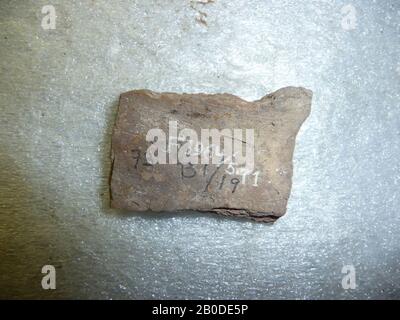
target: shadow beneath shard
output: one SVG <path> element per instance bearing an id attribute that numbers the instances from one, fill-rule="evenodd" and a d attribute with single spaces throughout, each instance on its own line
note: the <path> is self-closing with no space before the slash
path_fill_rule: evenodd
<path id="1" fill-rule="evenodd" d="M 108 209 L 111 210 L 114 216 L 121 219 L 128 219 L 134 217 L 138 217 L 144 219 L 166 220 L 174 218 L 191 219 L 205 218 L 214 220 L 218 223 L 223 222 L 230 221 L 238 223 L 249 223 L 261 224 L 269 227 L 273 226 L 273 223 L 258 222 L 248 218 L 230 216 L 226 216 L 212 212 L 205 212 L 193 210 L 187 210 L 168 212 L 164 211 L 160 212 L 149 211 L 139 212 L 120 209 Z"/>

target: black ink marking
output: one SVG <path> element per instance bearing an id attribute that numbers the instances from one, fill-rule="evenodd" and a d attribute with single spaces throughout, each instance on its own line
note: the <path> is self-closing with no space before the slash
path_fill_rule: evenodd
<path id="1" fill-rule="evenodd" d="M 181 174 L 182 178 L 191 178 L 195 177 L 197 173 L 195 168 L 194 168 L 193 164 L 189 163 L 189 164 L 185 166 L 186 165 L 181 164 Z M 189 175 L 188 173 L 189 171 Z"/>
<path id="2" fill-rule="evenodd" d="M 221 190 L 223 186 L 224 182 L 226 178 L 226 175 L 223 175 L 221 181 L 220 185 L 219 186 L 219 190 Z"/>
<path id="3" fill-rule="evenodd" d="M 206 163 L 203 168 L 203 176 L 206 176 L 207 174 L 207 169 L 208 165 Z"/>
<path id="4" fill-rule="evenodd" d="M 212 181 L 214 177 L 217 173 L 219 169 L 220 169 L 224 162 L 224 156 L 222 156 L 220 164 L 219 164 L 210 177 L 210 179 L 208 180 L 205 188 L 204 191 L 208 191 L 208 188 Z"/>
<path id="5" fill-rule="evenodd" d="M 217 173 L 220 167 L 219 165 L 214 171 L 208 180 L 205 188 L 204 191 L 208 191 L 208 188 L 212 181 L 214 177 Z"/>
<path id="6" fill-rule="evenodd" d="M 232 192 L 233 193 L 235 192 L 237 187 L 240 182 L 241 181 L 237 178 L 233 178 L 232 180 L 231 178 L 231 182 L 234 186 Z"/>
<path id="7" fill-rule="evenodd" d="M 131 150 L 131 151 L 133 155 L 133 159 L 136 160 L 134 167 L 136 169 L 137 169 L 140 157 L 141 152 L 139 151 L 141 150 L 135 149 L 133 150 Z"/>

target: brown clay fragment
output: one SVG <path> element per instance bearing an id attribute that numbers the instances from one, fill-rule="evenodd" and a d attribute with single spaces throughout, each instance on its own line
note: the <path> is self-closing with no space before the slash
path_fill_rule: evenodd
<path id="1" fill-rule="evenodd" d="M 136 211 L 181 211 L 186 210 L 207 211 L 229 216 L 246 217 L 257 221 L 272 222 L 284 215 L 291 188 L 293 167 L 292 160 L 296 136 L 302 124 L 309 114 L 311 109 L 312 91 L 301 88 L 290 87 L 281 89 L 254 102 L 249 102 L 229 94 L 190 94 L 158 93 L 147 90 L 134 90 L 121 95 L 118 114 L 112 138 L 112 156 L 113 164 L 111 180 L 111 207 Z M 208 149 L 203 135 L 205 128 L 221 134 L 221 149 L 215 155 L 220 157 L 216 163 L 204 163 L 207 156 L 207 149 L 213 155 L 213 140 L 208 140 L 210 144 Z M 250 148 L 254 153 L 254 162 L 250 165 L 237 162 L 235 158 L 235 146 L 241 146 L 243 153 L 250 154 Z M 229 146 L 231 140 L 233 150 L 231 159 L 222 152 L 225 146 Z M 164 141 L 166 146 L 150 155 L 149 146 L 161 146 Z M 198 153 L 198 162 L 182 163 L 179 151 L 184 159 L 194 159 Z M 166 163 L 155 163 L 155 159 L 160 161 L 165 150 Z M 249 139 L 246 129 L 253 130 L 253 140 Z M 235 135 L 241 129 L 243 136 Z M 189 128 L 192 135 L 185 136 Z M 162 134 L 154 139 L 154 133 Z M 172 130 L 176 124 L 177 131 Z M 193 133 L 197 134 L 197 141 Z"/>

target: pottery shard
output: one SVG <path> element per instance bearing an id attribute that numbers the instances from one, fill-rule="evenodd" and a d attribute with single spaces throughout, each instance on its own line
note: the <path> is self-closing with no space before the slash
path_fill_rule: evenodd
<path id="1" fill-rule="evenodd" d="M 112 140 L 111 207 L 133 211 L 177 211 L 190 210 L 212 212 L 229 216 L 247 217 L 257 221 L 272 222 L 285 214 L 290 191 L 293 167 L 292 160 L 296 136 L 302 124 L 309 114 L 311 108 L 312 92 L 302 88 L 288 87 L 267 95 L 258 101 L 249 102 L 230 94 L 190 94 L 158 93 L 147 90 L 135 90 L 120 95 L 119 109 Z M 206 135 L 212 131 L 220 135 L 219 139 L 213 140 Z M 236 161 L 238 154 L 243 156 L 244 162 Z M 254 161 L 249 160 L 252 152 L 254 156 Z M 230 154 L 228 146 L 232 146 Z"/>

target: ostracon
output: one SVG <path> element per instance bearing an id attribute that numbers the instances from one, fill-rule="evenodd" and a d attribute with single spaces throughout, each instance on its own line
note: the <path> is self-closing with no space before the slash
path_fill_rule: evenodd
<path id="1" fill-rule="evenodd" d="M 302 124 L 308 116 L 311 108 L 312 92 L 304 88 L 288 87 L 267 95 L 258 101 L 249 102 L 230 94 L 190 94 L 158 93 L 147 90 L 136 90 L 124 93 L 120 97 L 118 113 L 112 139 L 111 207 L 133 211 L 168 211 L 172 212 L 189 210 L 211 212 L 229 216 L 246 217 L 257 221 L 272 222 L 285 214 L 291 188 L 293 167 L 292 160 L 296 136 Z"/>

